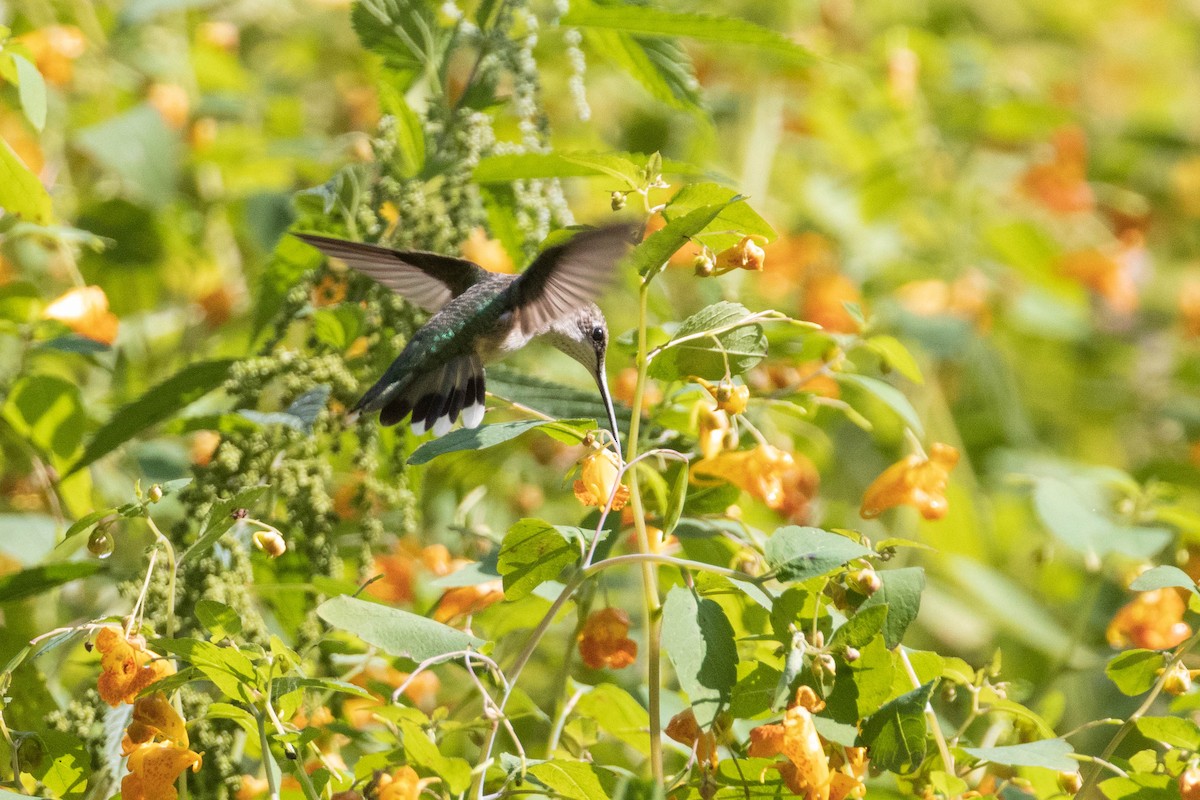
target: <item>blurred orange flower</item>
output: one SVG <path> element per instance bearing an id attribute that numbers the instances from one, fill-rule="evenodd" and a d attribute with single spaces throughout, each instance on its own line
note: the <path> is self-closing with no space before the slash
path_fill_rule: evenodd
<path id="1" fill-rule="evenodd" d="M 1086 179 L 1086 139 L 1083 131 L 1075 127 L 1067 127 L 1056 132 L 1052 140 L 1053 154 L 1050 159 L 1029 167 L 1020 180 L 1020 188 L 1022 192 L 1052 212 L 1064 215 L 1088 211 L 1094 207 L 1094 195 Z"/>
<path id="2" fill-rule="evenodd" d="M 1200 338 L 1200 276 L 1191 276 L 1183 282 L 1179 292 L 1179 312 L 1184 335 L 1190 338 Z"/>
<path id="3" fill-rule="evenodd" d="M 235 795 L 235 800 L 252 800 L 266 794 L 269 790 L 269 784 L 266 778 L 247 774 L 241 775 L 241 783 L 238 790 Z"/>
<path id="4" fill-rule="evenodd" d="M 168 126 L 174 130 L 181 130 L 188 121 L 190 110 L 190 100 L 186 89 L 176 84 L 155 83 L 150 86 L 147 92 L 147 101 L 149 105 L 159 112 Z"/>
<path id="5" fill-rule="evenodd" d="M 918 454 L 913 454 L 892 465 L 876 478 L 866 490 L 860 512 L 862 517 L 870 519 L 878 516 L 885 510 L 904 504 L 915 506 L 926 520 L 935 520 L 944 517 L 949 507 L 945 496 L 949 473 L 959 459 L 959 452 L 950 445 L 935 443 L 930 448 L 928 457 Z"/>
<path id="6" fill-rule="evenodd" d="M 97 689 L 102 699 L 114 708 L 123 703 L 133 703 L 141 691 L 161 678 L 174 674 L 175 670 L 171 663 L 146 650 L 142 638 L 127 639 L 120 628 L 105 627 L 100 630 L 95 641 L 96 648 L 101 654 L 101 674 L 98 679 Z"/>
<path id="7" fill-rule="evenodd" d="M 422 789 L 428 784 L 437 782 L 437 778 L 428 778 L 422 779 L 410 766 L 404 766 L 390 774 L 384 773 L 378 776 L 375 784 L 376 792 L 372 796 L 379 800 L 417 800 Z"/>
<path id="8" fill-rule="evenodd" d="M 475 263 L 492 272 L 510 274 L 516 271 L 512 258 L 499 240 L 489 238 L 486 232 L 480 227 L 473 229 L 469 237 L 461 246 L 462 257 Z"/>
<path id="9" fill-rule="evenodd" d="M 1078 281 L 1101 298 L 1112 311 L 1126 316 L 1137 309 L 1139 298 L 1139 284 L 1147 275 L 1147 254 L 1142 233 L 1130 229 L 1122 235 L 1120 243 L 1108 253 L 1094 247 L 1065 254 L 1059 262 L 1059 268 L 1062 273 Z"/>
<path id="10" fill-rule="evenodd" d="M 1117 648 L 1132 647 L 1156 650 L 1163 650 L 1175 647 L 1192 635 L 1192 629 L 1183 619 L 1187 605 L 1180 591 L 1172 588 L 1165 588 L 1142 592 L 1118 611 L 1107 627 L 1106 638 L 1111 647 Z"/>
<path id="11" fill-rule="evenodd" d="M 789 790 L 810 800 L 843 800 L 847 796 L 861 797 L 865 794 L 866 748 L 842 748 L 826 743 L 817 732 L 813 718 L 825 705 L 808 686 L 801 686 L 781 722 L 760 726 L 750 731 L 749 756 L 767 758 L 782 755 L 787 759 L 776 764 Z M 836 755 L 827 755 L 826 746 L 830 746 Z"/>
<path id="12" fill-rule="evenodd" d="M 694 748 L 698 763 L 707 768 L 715 769 L 718 763 L 717 746 L 715 734 L 711 731 L 701 731 L 692 709 L 690 707 L 672 717 L 664 730 L 665 734 L 673 740 L 690 747 Z"/>
<path id="13" fill-rule="evenodd" d="M 109 311 L 108 300 L 103 290 L 96 285 L 72 289 L 61 296 L 44 309 L 42 318 L 59 320 L 80 335 L 108 345 L 113 343 L 117 335 L 119 324 L 118 318 Z"/>
<path id="14" fill-rule="evenodd" d="M 628 486 L 618 483 L 620 472 L 622 466 L 620 458 L 609 448 L 593 448 L 582 458 L 580 478 L 574 482 L 574 493 L 578 500 L 586 506 L 604 507 L 612 496 L 612 510 L 621 510 L 628 501 L 630 492 Z"/>
<path id="15" fill-rule="evenodd" d="M 189 747 L 189 740 L 184 721 L 167 699 L 166 694 L 160 691 L 139 698 L 135 701 L 132 719 L 122 740 L 122 755 L 129 755 L 136 747 L 160 738 L 184 748 Z"/>
<path id="16" fill-rule="evenodd" d="M 1193 156 L 1176 163 L 1172 168 L 1170 174 L 1171 186 L 1176 199 L 1185 214 L 1190 217 L 1200 217 L 1200 156 Z"/>
<path id="17" fill-rule="evenodd" d="M 433 613 L 433 618 L 440 622 L 447 622 L 458 617 L 475 614 L 504 599 L 503 582 L 499 579 L 475 585 L 452 588 L 443 594 Z"/>
<path id="18" fill-rule="evenodd" d="M 198 466 L 204 466 L 208 465 L 221 442 L 221 435 L 215 431 L 203 430 L 198 432 L 192 437 L 189 450 L 192 462 Z"/>
<path id="19" fill-rule="evenodd" d="M 738 443 L 738 438 L 728 414 L 724 411 L 705 402 L 697 404 L 697 420 L 699 448 L 704 459 L 710 459 L 727 449 L 735 448 Z"/>
<path id="20" fill-rule="evenodd" d="M 716 256 L 713 274 L 718 275 L 737 269 L 743 269 L 751 271 L 763 271 L 765 264 L 765 254 L 763 250 L 755 240 L 757 237 L 745 236 L 737 244 L 720 252 Z"/>
<path id="21" fill-rule="evenodd" d="M 614 399 L 631 406 L 634 400 L 638 375 L 637 367 L 626 367 L 616 374 L 612 387 L 612 392 Z M 662 389 L 656 381 L 648 379 L 643 392 L 643 408 L 647 409 L 656 405 L 662 401 L 663 397 Z"/>
<path id="22" fill-rule="evenodd" d="M 850 279 L 841 273 L 831 270 L 823 270 L 818 273 L 811 273 L 804 284 L 804 291 L 800 314 L 801 319 L 818 324 L 826 331 L 838 333 L 854 333 L 860 330 L 859 320 L 846 308 L 847 304 L 862 306 L 862 298 L 858 289 Z"/>
<path id="23" fill-rule="evenodd" d="M 771 509 L 786 514 L 789 518 L 800 519 L 806 515 L 809 503 L 815 495 L 819 484 L 819 476 L 812 462 L 805 456 L 786 452 L 767 444 L 761 444 L 752 450 L 724 451 L 696 462 L 691 469 L 692 478 L 701 484 L 705 478 L 727 481 L 761 500 Z"/>
<path id="24" fill-rule="evenodd" d="M 198 771 L 202 763 L 202 755 L 169 742 L 144 744 L 138 747 L 129 755 L 127 765 L 129 772 L 122 781 L 121 788 L 122 800 L 177 800 L 177 792 L 174 783 L 183 772 L 190 767 L 193 772 Z"/>
<path id="25" fill-rule="evenodd" d="M 202 311 L 205 324 L 213 328 L 219 327 L 230 319 L 236 302 L 236 295 L 228 286 L 221 284 L 200 296 L 196 300 Z"/>
<path id="26" fill-rule="evenodd" d="M 991 316 L 988 301 L 990 287 L 987 277 L 979 271 L 972 268 L 951 282 L 935 279 L 908 282 L 897 288 L 895 295 L 900 304 L 910 313 L 923 317 L 952 316 L 968 321 L 983 329 L 990 325 Z"/>
<path id="27" fill-rule="evenodd" d="M 38 69 L 48 83 L 61 86 L 69 82 L 73 75 L 73 62 L 83 54 L 86 46 L 86 41 L 81 30 L 74 26 L 50 25 L 20 36 L 17 40 L 28 48 Z"/>
<path id="28" fill-rule="evenodd" d="M 627 637 L 631 623 L 628 614 L 623 610 L 610 607 L 589 615 L 578 637 L 578 648 L 583 661 L 591 669 L 621 669 L 631 665 L 636 661 L 637 643 Z"/>
<path id="29" fill-rule="evenodd" d="M 1178 781 L 1181 800 L 1200 800 L 1200 766 L 1192 765 L 1188 766 L 1179 776 Z"/>
<path id="30" fill-rule="evenodd" d="M 809 231 L 792 236 L 780 237 L 763 248 L 772 265 L 772 269 L 766 271 L 760 276 L 759 285 L 765 297 L 777 297 L 799 288 L 808 274 L 818 272 L 836 272 L 837 259 L 833 243 L 823 235 Z"/>
<path id="31" fill-rule="evenodd" d="M 345 300 L 347 292 L 346 282 L 344 278 L 330 274 L 326 274 L 321 279 L 312 289 L 310 295 L 313 306 L 319 308 L 338 304 Z"/>

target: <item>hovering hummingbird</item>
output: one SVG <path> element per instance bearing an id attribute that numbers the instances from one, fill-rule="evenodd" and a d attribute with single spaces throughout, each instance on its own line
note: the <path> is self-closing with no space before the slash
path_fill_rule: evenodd
<path id="1" fill-rule="evenodd" d="M 412 337 L 394 362 L 353 408 L 351 413 L 379 411 L 382 425 L 395 425 L 411 413 L 411 428 L 418 436 L 430 429 L 437 437 L 446 433 L 461 414 L 466 428 L 479 427 L 484 414 L 485 364 L 517 351 L 536 338 L 542 338 L 586 367 L 597 383 L 614 437 L 620 436 L 604 373 L 608 334 L 605 318 L 593 300 L 616 279 L 616 266 L 630 245 L 631 227 L 620 225 L 580 232 L 565 243 L 547 248 L 519 275 L 493 273 L 468 260 L 419 251 L 402 251 L 311 234 L 293 234 L 328 255 L 339 259 L 431 313 L 431 317 Z"/>

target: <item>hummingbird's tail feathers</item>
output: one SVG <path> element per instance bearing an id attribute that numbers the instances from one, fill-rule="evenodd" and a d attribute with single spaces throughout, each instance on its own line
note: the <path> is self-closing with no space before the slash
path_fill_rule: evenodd
<path id="1" fill-rule="evenodd" d="M 484 408 L 485 380 L 483 364 L 476 355 L 470 354 L 453 358 L 410 383 L 387 400 L 380 410 L 380 423 L 386 426 L 397 424 L 411 413 L 411 428 L 417 436 L 431 430 L 436 436 L 445 435 L 461 415 L 465 426 L 473 428 L 481 424 Z"/>

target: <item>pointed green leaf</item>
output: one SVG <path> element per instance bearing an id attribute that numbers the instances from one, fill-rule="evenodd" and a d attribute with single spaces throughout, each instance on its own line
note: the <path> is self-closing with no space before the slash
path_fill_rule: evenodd
<path id="1" fill-rule="evenodd" d="M 594 765 L 586 762 L 554 760 L 531 766 L 527 772 L 547 787 L 553 790 L 556 795 L 567 800 L 607 800 L 608 796 L 600 780 L 600 774 Z"/>
<path id="2" fill-rule="evenodd" d="M 243 488 L 232 496 L 213 504 L 203 527 L 198 535 L 196 540 L 179 558 L 179 564 L 206 553 L 235 523 L 234 512 L 242 508 L 250 509 L 269 487 L 264 485 Z"/>
<path id="3" fill-rule="evenodd" d="M 925 584 L 924 570 L 920 567 L 910 567 L 902 569 L 882 571 L 878 573 L 882 583 L 881 587 L 860 606 L 859 613 L 878 605 L 886 605 L 888 610 L 883 629 L 884 637 L 888 648 L 895 648 L 900 644 L 909 625 L 915 620 L 920 607 L 921 597 Z"/>
<path id="4" fill-rule="evenodd" d="M 45 80 L 35 65 L 23 56 L 15 52 L 11 54 L 18 76 L 18 90 L 22 108 L 26 117 L 36 130 L 42 131 L 45 125 L 47 110 L 47 97 Z"/>
<path id="5" fill-rule="evenodd" d="M 343 595 L 326 601 L 316 608 L 317 614 L 331 626 L 354 634 L 368 644 L 376 646 L 391 655 L 409 658 L 415 661 L 422 661 L 432 657 L 467 649 L 479 649 L 485 642 L 464 632 L 433 620 L 405 611 Z"/>
<path id="6" fill-rule="evenodd" d="M 1122 693 L 1131 696 L 1136 696 L 1149 691 L 1156 681 L 1159 671 L 1165 666 L 1166 658 L 1163 652 L 1147 649 L 1134 649 L 1123 652 L 1111 659 L 1104 672 Z"/>
<path id="7" fill-rule="evenodd" d="M 565 432 L 570 432 L 576 436 L 576 441 L 581 441 L 588 431 L 594 427 L 594 421 L 577 419 L 552 421 L 534 419 L 483 425 L 477 428 L 458 428 L 445 435 L 423 443 L 408 458 L 409 465 L 422 465 L 442 455 L 466 450 L 475 451 L 499 445 L 531 430 L 549 427 Z"/>
<path id="8" fill-rule="evenodd" d="M 702 729 L 708 729 L 719 712 L 728 704 L 732 689 L 736 682 L 738 658 L 733 629 L 720 605 L 710 599 L 698 599 L 688 588 L 676 587 L 669 592 L 663 608 L 663 646 L 674 667 L 681 686 L 688 697 L 697 721 Z"/>
<path id="9" fill-rule="evenodd" d="M 627 261 L 637 270 L 638 274 L 645 276 L 655 274 L 663 268 L 671 257 L 693 237 L 711 224 L 728 205 L 742 198 L 735 195 L 736 199 L 698 207 L 670 221 L 662 228 L 655 232 L 636 247 Z"/>
<path id="10" fill-rule="evenodd" d="M 1069 756 L 1074 753 L 1072 746 L 1061 738 L 1052 738 L 1038 741 L 1006 746 L 975 748 L 962 748 L 965 752 L 977 759 L 999 765 L 1018 767 L 1039 767 L 1062 772 L 1075 772 L 1078 768 L 1079 762 Z"/>
<path id="11" fill-rule="evenodd" d="M 727 374 L 736 375 L 742 374 L 760 362 L 767 355 L 767 341 L 761 325 L 755 321 L 741 324 L 751 313 L 739 303 L 722 301 L 705 308 L 685 320 L 668 343 L 655 353 L 649 368 L 649 376 L 662 380 L 682 380 L 694 375 L 710 380 L 719 380 Z"/>
<path id="12" fill-rule="evenodd" d="M 932 681 L 889 702 L 863 722 L 857 745 L 866 746 L 873 766 L 878 769 L 901 773 L 907 772 L 920 763 L 925 756 L 927 728 L 925 709 L 937 682 Z"/>
<path id="13" fill-rule="evenodd" d="M 716 252 L 736 244 L 745 235 L 761 236 L 769 242 L 777 238 L 774 229 L 734 190 L 716 183 L 687 184 L 674 195 L 663 211 L 663 215 L 668 221 L 686 214 L 695 209 L 709 205 L 728 203 L 713 221 L 695 236 Z"/>
<path id="14" fill-rule="evenodd" d="M 49 224 L 52 218 L 51 199 L 44 185 L 29 169 L 6 141 L 0 140 L 0 211 L 19 217 L 27 221 L 42 225 Z"/>
<path id="15" fill-rule="evenodd" d="M 1170 587 L 1184 588 L 1195 594 L 1199 594 L 1196 582 L 1182 570 L 1177 567 L 1166 565 L 1160 565 L 1144 572 L 1132 581 L 1129 588 L 1134 591 L 1147 591 Z"/>
<path id="16" fill-rule="evenodd" d="M 787 526 L 777 530 L 767 541 L 765 552 L 767 562 L 776 573 L 779 580 L 789 582 L 797 582 L 832 572 L 854 559 L 870 555 L 872 551 L 850 538 L 813 527 Z"/>
<path id="17" fill-rule="evenodd" d="M 648 732 L 649 728 L 649 716 L 647 711 L 636 699 L 623 689 L 613 684 L 604 683 L 593 688 L 581 697 L 575 706 L 574 712 L 577 716 L 594 720 L 599 729 L 645 754 L 649 752 Z"/>
<path id="18" fill-rule="evenodd" d="M 578 563 L 581 557 L 580 548 L 566 540 L 555 527 L 544 521 L 535 519 L 522 519 L 511 527 L 502 542 L 496 567 L 503 578 L 505 597 L 510 600 L 518 600 L 528 595 L 543 582 L 556 579 L 566 567 Z"/>
<path id="19" fill-rule="evenodd" d="M 34 567 L 0 577 L 0 603 L 6 603 L 37 595 L 69 582 L 94 575 L 102 569 L 103 565 L 93 560 L 83 562 L 61 562 Z"/>

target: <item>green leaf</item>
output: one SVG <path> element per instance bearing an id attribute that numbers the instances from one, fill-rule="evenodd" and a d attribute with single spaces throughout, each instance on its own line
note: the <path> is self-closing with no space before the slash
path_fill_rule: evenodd
<path id="1" fill-rule="evenodd" d="M 1191 719 L 1176 717 L 1141 717 L 1136 723 L 1139 732 L 1146 737 L 1170 746 L 1194 752 L 1200 749 L 1200 727 Z"/>
<path id="2" fill-rule="evenodd" d="M 291 403 L 285 411 L 264 413 L 252 410 L 240 410 L 239 414 L 259 425 L 266 426 L 280 424 L 301 432 L 311 434 L 317 418 L 326 405 L 332 388 L 326 384 L 322 384 L 302 394 Z"/>
<path id="3" fill-rule="evenodd" d="M 775 570 L 780 581 L 797 582 L 832 572 L 854 559 L 870 555 L 872 551 L 850 538 L 813 527 L 787 526 L 777 530 L 767 541 L 765 553 L 768 564 Z"/>
<path id="4" fill-rule="evenodd" d="M 1127 777 L 1115 777 L 1102 781 L 1098 786 L 1102 794 L 1110 800 L 1179 800 L 1178 778 L 1165 774 L 1130 773 Z"/>
<path id="5" fill-rule="evenodd" d="M 83 454 L 67 473 L 73 473 L 89 465 L 152 426 L 167 419 L 225 382 L 234 359 L 223 359 L 192 364 L 148 391 L 141 397 L 117 410 L 106 424 L 100 428 L 86 446 Z"/>
<path id="6" fill-rule="evenodd" d="M 380 101 L 384 109 L 394 118 L 393 139 L 396 145 L 394 161 L 399 167 L 399 176 L 407 178 L 411 178 L 420 174 L 426 164 L 426 145 L 424 131 L 420 116 L 410 107 L 402 93 L 386 81 L 379 84 Z"/>
<path id="7" fill-rule="evenodd" d="M 568 542 L 554 526 L 539 519 L 522 519 L 512 526 L 504 537 L 498 556 L 497 569 L 502 576 L 506 599 L 513 600 L 524 598 L 543 582 L 556 579 L 566 567 L 577 563 L 581 557 L 579 546 Z"/>
<path id="8" fill-rule="evenodd" d="M 681 518 L 685 504 L 689 482 L 689 469 L 685 463 L 680 469 L 672 486 L 663 518 L 663 538 L 670 536 L 675 530 Z"/>
<path id="9" fill-rule="evenodd" d="M 75 134 L 74 145 L 110 175 L 118 179 L 125 195 L 132 199 L 143 199 L 155 207 L 161 207 L 170 201 L 174 195 L 180 165 L 186 162 L 179 155 L 181 144 L 179 136 L 168 128 L 162 115 L 148 104 L 143 103 L 119 115 L 82 129 Z"/>
<path id="10" fill-rule="evenodd" d="M 65 800 L 77 800 L 87 796 L 88 780 L 91 776 L 91 758 L 84 743 L 73 735 L 54 730 L 44 730 L 39 735 L 46 753 L 39 768 L 34 769 L 33 774 L 50 792 L 51 796 Z"/>
<path id="11" fill-rule="evenodd" d="M 214 503 L 202 529 L 196 540 L 177 560 L 180 565 L 207 552 L 235 523 L 233 515 L 236 510 L 251 507 L 270 487 L 263 485 L 242 488 L 231 497 Z"/>
<path id="12" fill-rule="evenodd" d="M 462 631 L 416 614 L 343 595 L 326 601 L 316 608 L 317 615 L 332 626 L 356 635 L 366 643 L 377 647 L 391 655 L 409 658 L 418 662 L 436 656 L 467 649 L 479 649 L 485 642 Z"/>
<path id="13" fill-rule="evenodd" d="M 734 17 L 721 17 L 690 13 L 676 13 L 648 6 L 626 5 L 601 6 L 581 1 L 572 3 L 569 11 L 560 21 L 563 26 L 609 29 L 646 37 L 685 37 L 726 45 L 736 45 L 757 51 L 764 56 L 764 63 L 776 68 L 801 66 L 811 63 L 813 58 L 807 50 L 776 31 Z"/>
<path id="14" fill-rule="evenodd" d="M 600 774 L 592 764 L 586 762 L 553 760 L 531 766 L 527 772 L 559 796 L 568 800 L 607 800 L 608 794 L 603 787 L 600 778 Z"/>
<path id="15" fill-rule="evenodd" d="M 840 652 L 835 651 L 836 670 L 833 688 L 827 699 L 829 715 L 836 721 L 852 725 L 879 710 L 892 694 L 898 670 L 882 636 L 876 633 L 864 644 L 854 645 L 859 651 L 859 657 L 853 662 L 846 661 L 844 650 Z"/>
<path id="16" fill-rule="evenodd" d="M 877 769 L 901 773 L 907 772 L 920 763 L 925 756 L 927 727 L 925 709 L 937 682 L 932 681 L 899 697 L 885 705 L 863 722 L 857 745 L 868 747 L 871 762 Z"/>
<path id="17" fill-rule="evenodd" d="M 878 605 L 886 605 L 888 609 L 886 620 L 883 627 L 883 634 L 888 648 L 895 648 L 900 644 L 909 625 L 915 620 L 920 607 L 921 597 L 925 584 L 924 570 L 920 567 L 909 567 L 901 569 L 882 571 L 878 573 L 883 585 L 860 606 L 859 613 Z"/>
<path id="18" fill-rule="evenodd" d="M 0 604 L 35 596 L 66 583 L 93 575 L 102 570 L 102 564 L 92 561 L 84 562 L 63 562 L 34 567 L 0 577 Z"/>
<path id="19" fill-rule="evenodd" d="M 1061 772 L 1074 772 L 1079 768 L 1079 762 L 1069 757 L 1075 751 L 1069 743 L 1059 738 L 1051 738 L 1038 741 L 1006 746 L 975 748 L 962 748 L 965 752 L 977 759 L 999 765 L 1018 767 L 1040 767 Z"/>
<path id="20" fill-rule="evenodd" d="M 320 309 L 313 314 L 313 335 L 320 341 L 337 350 L 346 350 L 361 333 L 365 319 L 364 311 L 356 304 L 343 303 L 333 307 Z"/>
<path id="21" fill-rule="evenodd" d="M 910 381 L 919 384 L 923 384 L 924 380 L 917 362 L 906 346 L 893 336 L 885 335 L 878 335 L 867 338 L 864 343 L 867 348 L 877 354 L 887 368 L 898 372 Z"/>
<path id="22" fill-rule="evenodd" d="M 671 200 L 663 210 L 663 217 L 669 221 L 704 206 L 727 204 L 714 220 L 695 236 L 717 252 L 734 245 L 745 235 L 761 236 L 769 241 L 776 239 L 776 232 L 736 191 L 716 183 L 697 183 L 684 186 Z"/>
<path id="23" fill-rule="evenodd" d="M 688 697 L 698 724 L 703 729 L 708 729 L 720 711 L 728 704 L 733 687 L 737 681 L 738 658 L 733 629 L 720 605 L 710 599 L 698 599 L 692 591 L 683 587 L 674 587 L 668 594 L 663 610 L 663 646 L 674 667 L 681 686 Z"/>
<path id="24" fill-rule="evenodd" d="M 834 376 L 841 385 L 855 392 L 863 393 L 881 402 L 919 437 L 924 437 L 923 424 L 908 398 L 899 390 L 884 381 L 869 377 L 850 373 L 838 372 Z M 857 406 L 853 396 L 845 398 L 853 406 Z"/>
<path id="25" fill-rule="evenodd" d="M 202 599 L 195 604 L 194 611 L 197 619 L 209 632 L 215 640 L 219 640 L 235 636 L 242 631 L 242 621 L 239 613 L 229 606 L 214 600 Z"/>
<path id="26" fill-rule="evenodd" d="M 194 639 L 156 639 L 153 644 L 154 649 L 173 654 L 195 667 L 225 695 L 243 702 L 252 702 L 254 692 L 258 688 L 258 678 L 253 662 L 246 654 L 231 646 L 219 646 L 210 642 Z"/>
<path id="27" fill-rule="evenodd" d="M 1140 558 L 1147 558 L 1159 552 L 1173 540 L 1174 534 L 1166 529 L 1120 524 L 1102 511 L 1110 506 L 1110 491 L 1103 481 L 1081 477 L 1044 476 L 1037 479 L 1033 489 L 1033 504 L 1038 516 L 1049 532 L 1062 542 L 1079 552 L 1102 557 L 1114 552 Z M 1166 567 L 1160 567 L 1147 582 L 1177 576 Z M 1180 571 L 1176 570 L 1185 582 L 1177 584 L 1195 591 L 1195 584 Z"/>
<path id="28" fill-rule="evenodd" d="M 442 455 L 465 450 L 477 451 L 501 444 L 531 430 L 549 427 L 564 431 L 571 430 L 573 435 L 577 435 L 576 441 L 580 441 L 594 425 L 593 420 L 568 420 L 548 421 L 534 419 L 484 425 L 477 428 L 458 428 L 441 437 L 426 442 L 417 448 L 408 458 L 409 465 L 422 465 Z"/>
<path id="29" fill-rule="evenodd" d="M 204 706 L 204 719 L 225 719 L 233 721 L 250 735 L 257 736 L 257 722 L 254 716 L 248 711 L 232 704 L 221 702 L 212 702 Z"/>
<path id="30" fill-rule="evenodd" d="M 271 259 L 265 266 L 258 288 L 253 328 L 256 334 L 263 330 L 283 306 L 286 295 L 306 273 L 318 267 L 324 258 L 319 251 L 292 236 L 285 235 L 277 243 Z"/>
<path id="31" fill-rule="evenodd" d="M 1166 658 L 1162 652 L 1148 649 L 1133 649 L 1121 653 L 1110 660 L 1104 672 L 1107 676 L 1124 695 L 1135 696 L 1148 692 L 1156 681 L 1159 671 L 1165 666 Z"/>
<path id="32" fill-rule="evenodd" d="M 1146 571 L 1133 580 L 1128 588 L 1132 590 L 1141 592 L 1170 587 L 1184 588 L 1195 594 L 1200 594 L 1197 589 L 1196 582 L 1182 570 L 1176 567 L 1168 565 L 1160 565 Z"/>
<path id="33" fill-rule="evenodd" d="M 331 692 L 351 695 L 364 699 L 376 699 L 370 692 L 354 684 L 330 678 L 313 678 L 288 676 L 289 677 L 278 677 L 272 680 L 272 696 L 279 697 L 300 690 L 308 689 L 323 692 Z"/>
<path id="34" fill-rule="evenodd" d="M 623 155 L 611 153 L 576 153 L 574 154 L 562 154 L 562 158 L 571 163 L 586 167 L 595 172 L 608 175 L 625 184 L 622 188 L 639 189 L 644 181 L 642 175 L 642 167 Z"/>
<path id="35" fill-rule="evenodd" d="M 584 390 L 513 371 L 502 366 L 488 368 L 488 389 L 495 395 L 519 400 L 522 404 L 561 420 L 577 419 L 596 423 L 588 427 L 603 426 L 607 428 L 607 412 L 596 389 Z M 622 432 L 627 432 L 631 416 L 631 409 L 622 402 L 613 401 L 619 428 Z M 556 437 L 557 428 L 548 428 L 543 432 Z"/>
<path id="36" fill-rule="evenodd" d="M 884 604 L 877 604 L 870 606 L 863 606 L 832 634 L 828 647 L 830 653 L 846 647 L 860 648 L 866 645 L 878 634 L 882 632 L 888 615 L 888 606 Z"/>
<path id="37" fill-rule="evenodd" d="M 40 225 L 50 224 L 52 218 L 52 208 L 50 195 L 39 179 L 29 169 L 6 141 L 0 140 L 0 210 L 6 213 Z"/>
<path id="38" fill-rule="evenodd" d="M 424 71 L 435 74 L 443 56 L 448 33 L 439 26 L 428 3 L 408 0 L 362 0 L 353 6 L 351 13 L 352 24 L 364 46 L 384 59 L 385 63 L 401 75 L 400 86 L 406 88 L 414 76 Z"/>
<path id="39" fill-rule="evenodd" d="M 533 153 L 490 156 L 481 159 L 472 176 L 475 183 L 486 184 L 509 183 L 520 180 L 561 177 L 586 177 L 610 174 L 598 168 L 594 158 L 618 158 L 631 163 L 645 163 L 648 157 L 644 154 L 615 152 L 605 153 L 575 152 L 560 152 L 556 153 Z M 689 164 L 667 159 L 663 163 L 663 174 L 690 175 L 702 174 L 702 170 Z"/>
<path id="40" fill-rule="evenodd" d="M 710 380 L 718 380 L 726 376 L 726 364 L 731 375 L 742 374 L 760 362 L 767 355 L 767 342 L 761 325 L 755 322 L 737 325 L 751 314 L 742 304 L 726 301 L 722 301 L 705 308 L 685 320 L 668 343 L 655 354 L 649 368 L 650 376 L 662 380 L 681 380 L 693 375 Z M 720 333 L 698 335 L 719 329 L 727 329 Z M 689 340 L 680 342 L 684 337 L 693 337 Z"/>
<path id="41" fill-rule="evenodd" d="M 14 52 L 11 56 L 17 71 L 19 96 L 25 116 L 37 131 L 42 131 L 46 122 L 47 106 L 46 84 L 43 77 L 34 64 L 23 56 Z"/>
<path id="42" fill-rule="evenodd" d="M 585 31 L 585 39 L 590 49 L 636 80 L 655 100 L 684 111 L 700 111 L 702 103 L 690 57 L 672 40 L 641 38 L 617 31 L 594 28 Z"/>
<path id="43" fill-rule="evenodd" d="M 575 706 L 574 712 L 577 716 L 594 720 L 601 730 L 644 754 L 649 752 L 648 732 L 649 726 L 649 716 L 647 711 L 636 699 L 623 689 L 613 684 L 604 683 L 596 686 L 582 696 Z"/>
<path id="44" fill-rule="evenodd" d="M 72 457 L 81 443 L 85 416 L 78 385 L 71 381 L 54 375 L 34 374 L 19 379 L 13 386 L 3 407 L 3 414 L 15 430 L 43 452 L 64 459 Z"/>
<path id="45" fill-rule="evenodd" d="M 710 225 L 733 200 L 700 207 L 670 221 L 662 228 L 652 234 L 635 248 L 628 261 L 642 276 L 657 274 L 674 254 L 695 236 Z"/>
<path id="46" fill-rule="evenodd" d="M 452 793 L 458 794 L 466 791 L 470 784 L 471 776 L 471 765 L 462 758 L 454 758 L 443 756 L 436 743 L 430 739 L 421 726 L 410 720 L 401 720 L 398 725 L 402 734 L 405 757 L 409 762 L 426 768 L 441 778 Z"/>

